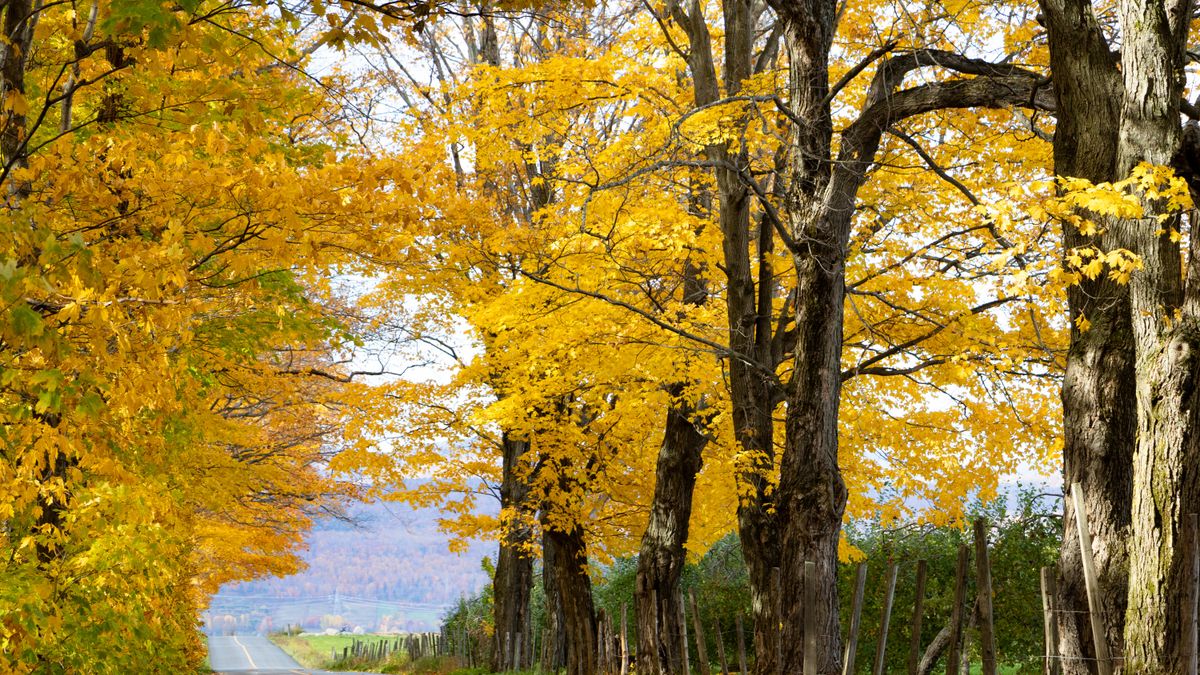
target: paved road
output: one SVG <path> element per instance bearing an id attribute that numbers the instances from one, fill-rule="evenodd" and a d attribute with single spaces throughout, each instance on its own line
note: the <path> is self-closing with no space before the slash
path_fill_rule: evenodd
<path id="1" fill-rule="evenodd" d="M 211 636 L 208 641 L 210 667 L 215 671 L 223 673 L 253 672 L 258 673 L 308 673 L 304 669 L 282 650 L 264 637 L 243 635 L 239 636 Z"/>
<path id="2" fill-rule="evenodd" d="M 299 665 L 281 649 L 265 637 L 244 635 L 237 636 L 212 636 L 208 638 L 209 662 L 211 668 L 218 673 L 256 675 L 324 675 L 326 671 L 308 670 Z"/>

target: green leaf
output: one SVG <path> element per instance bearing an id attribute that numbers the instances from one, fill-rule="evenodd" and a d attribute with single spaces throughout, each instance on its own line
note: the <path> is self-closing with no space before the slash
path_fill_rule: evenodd
<path id="1" fill-rule="evenodd" d="M 41 316 L 26 304 L 22 303 L 10 311 L 9 320 L 12 331 L 18 335 L 34 337 L 42 335 L 44 328 L 44 323 Z"/>
<path id="2" fill-rule="evenodd" d="M 84 394 L 77 405 L 77 410 L 86 415 L 91 417 L 95 417 L 100 413 L 104 406 L 104 401 L 102 397 L 95 392 L 89 392 Z"/>

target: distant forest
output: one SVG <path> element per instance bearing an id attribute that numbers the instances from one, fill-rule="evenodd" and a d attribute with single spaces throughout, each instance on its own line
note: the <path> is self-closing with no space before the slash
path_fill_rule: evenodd
<path id="1" fill-rule="evenodd" d="M 233 614 L 237 631 L 270 629 L 291 622 L 302 623 L 307 628 L 341 627 L 330 623 L 331 616 L 345 616 L 347 628 L 381 629 L 391 626 L 420 630 L 435 627 L 441 615 L 461 598 L 475 595 L 489 580 L 480 563 L 483 556 L 495 557 L 495 544 L 475 542 L 464 553 L 450 553 L 448 536 L 438 530 L 436 510 L 415 510 L 403 503 L 358 504 L 350 512 L 350 522 L 333 519 L 320 522 L 307 536 L 308 549 L 302 555 L 309 568 L 295 575 L 226 585 L 214 599 L 208 618 L 212 623 L 215 615 Z M 424 607 L 395 609 L 382 603 L 364 617 L 355 598 L 387 603 L 413 603 Z M 297 612 L 303 600 L 304 611 Z"/>

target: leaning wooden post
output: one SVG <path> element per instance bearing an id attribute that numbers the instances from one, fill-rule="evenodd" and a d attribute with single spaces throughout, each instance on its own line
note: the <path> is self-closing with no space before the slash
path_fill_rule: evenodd
<path id="1" fill-rule="evenodd" d="M 1056 583 L 1053 569 L 1049 567 L 1042 567 L 1040 571 L 1043 612 L 1045 650 L 1043 675 L 1056 675 L 1059 671 L 1059 666 L 1057 648 L 1058 643 L 1057 628 L 1057 623 L 1054 611 L 1054 605 L 1056 593 Z"/>
<path id="2" fill-rule="evenodd" d="M 1081 484 L 1077 482 L 1072 485 L 1072 498 L 1076 520 L 1089 608 L 1089 615 L 1097 661 L 1097 670 L 1099 675 L 1112 675 L 1113 666 L 1105 634 L 1102 605 L 1101 603 L 1102 593 L 1095 571 L 1084 496 Z"/>
<path id="3" fill-rule="evenodd" d="M 741 615 L 737 613 L 735 620 L 740 675 L 747 675 L 746 654 L 744 639 L 744 632 Z"/>
<path id="4" fill-rule="evenodd" d="M 1189 513 L 1186 519 L 1189 557 L 1184 639 L 1183 646 L 1185 650 L 1187 675 L 1197 675 L 1200 661 L 1200 616 L 1198 616 L 1200 601 L 1200 524 L 1196 513 Z"/>
<path id="5" fill-rule="evenodd" d="M 705 639 L 702 622 L 695 597 L 694 592 L 689 592 L 694 629 L 695 629 L 695 641 L 697 645 L 698 671 L 705 675 L 709 672 L 709 664 Z"/>
<path id="6" fill-rule="evenodd" d="M 861 616 L 864 598 L 867 568 L 865 563 L 859 563 L 857 568 L 854 594 L 853 598 L 851 619 L 843 663 L 843 675 L 852 675 L 855 671 L 856 654 L 858 639 L 861 623 Z"/>
<path id="7" fill-rule="evenodd" d="M 988 522 L 986 518 L 975 519 L 974 526 L 975 553 L 980 619 L 980 632 L 982 664 L 982 675 L 997 675 L 997 661 L 994 628 L 990 557 L 988 551 Z"/>
<path id="8" fill-rule="evenodd" d="M 917 675 L 921 653 L 921 638 L 923 615 L 923 605 L 927 573 L 927 560 L 918 560 L 916 576 L 916 584 L 914 592 L 914 606 L 911 625 L 910 650 L 908 664 L 908 675 Z"/>
<path id="9" fill-rule="evenodd" d="M 876 675 L 883 675 L 885 668 L 886 645 L 898 571 L 898 566 L 894 562 L 889 565 L 888 579 L 883 604 L 873 672 Z"/>
<path id="10" fill-rule="evenodd" d="M 724 640 L 719 618 L 714 619 L 714 630 L 715 642 L 718 654 L 718 658 L 721 668 L 722 675 L 730 675 L 724 647 Z"/>
<path id="11" fill-rule="evenodd" d="M 615 619 L 613 614 L 607 614 L 607 620 L 606 631 L 609 642 L 608 651 L 609 667 L 611 671 L 615 673 L 619 668 L 618 664 L 614 662 L 620 657 L 620 645 L 621 641 L 618 637 L 614 627 Z"/>
<path id="12" fill-rule="evenodd" d="M 627 632 L 628 631 L 627 618 L 627 605 L 623 603 L 622 606 L 620 644 L 620 656 L 621 660 L 620 667 L 620 675 L 628 675 L 628 668 L 629 658 Z"/>
<path id="13" fill-rule="evenodd" d="M 605 615 L 605 611 L 602 607 L 598 613 L 596 624 L 596 668 L 597 672 L 603 675 L 608 675 L 606 667 L 606 654 Z"/>
<path id="14" fill-rule="evenodd" d="M 691 673 L 688 639 L 688 632 L 686 619 L 685 602 L 681 585 L 677 590 L 678 621 L 680 628 L 680 638 L 681 660 L 684 673 Z M 662 675 L 671 675 L 665 673 Z M 660 662 L 656 659 L 656 663 Z"/>
<path id="15" fill-rule="evenodd" d="M 817 675 L 817 657 L 818 625 L 816 613 L 818 579 L 815 562 L 804 561 L 804 586 L 803 590 L 804 598 L 803 614 L 804 628 L 804 644 L 803 675 Z"/>
<path id="16" fill-rule="evenodd" d="M 966 583 L 967 559 L 968 550 L 965 544 L 960 544 L 957 561 L 954 597 L 951 618 L 951 637 L 947 652 L 946 667 L 947 675 L 958 675 L 958 660 L 963 634 L 963 606 L 965 601 Z"/>

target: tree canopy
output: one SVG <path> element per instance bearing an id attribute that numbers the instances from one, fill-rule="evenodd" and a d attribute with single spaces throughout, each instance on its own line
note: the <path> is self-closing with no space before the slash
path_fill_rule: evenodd
<path id="1" fill-rule="evenodd" d="M 1197 110 L 1186 98 L 1192 8 L 1185 3 L 922 1 L 376 2 L 12 0 L 0 9 L 7 37 L 0 62 L 0 448 L 0 670 L 179 671 L 199 662 L 196 615 L 222 582 L 295 571 L 304 529 L 354 497 L 373 496 L 441 507 L 447 531 L 497 541 L 492 657 L 498 670 L 525 667 L 533 650 L 506 652 L 499 641 L 529 623 L 538 568 L 555 664 L 577 674 L 594 669 L 597 626 L 591 576 L 598 566 L 635 555 L 640 669 L 678 670 L 679 591 L 686 565 L 735 532 L 745 568 L 758 672 L 799 671 L 805 653 L 799 611 L 805 562 L 817 565 L 817 621 L 830 636 L 839 633 L 838 566 L 865 553 L 847 520 L 960 527 L 973 500 L 994 500 L 1002 481 L 1019 473 L 1057 474 L 1085 488 L 1099 543 L 1108 639 L 1155 673 L 1183 657 L 1176 639 L 1159 642 L 1123 619 L 1146 608 L 1160 632 L 1181 617 L 1184 584 L 1183 519 L 1199 484 L 1193 474 L 1191 258 Z M 1084 598 L 1078 553 L 1062 546 L 1063 653 L 1081 663 L 1094 656 L 1078 614 Z M 818 671 L 840 672 L 840 644 L 819 644 Z M 1062 541 L 1076 537 L 1068 501 Z"/>

